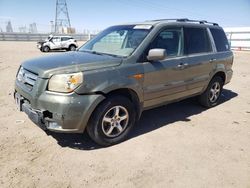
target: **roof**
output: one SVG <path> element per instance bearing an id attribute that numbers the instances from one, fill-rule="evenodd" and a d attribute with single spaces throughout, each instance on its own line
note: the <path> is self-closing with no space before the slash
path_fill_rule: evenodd
<path id="1" fill-rule="evenodd" d="M 170 23 L 187 24 L 195 24 L 195 25 L 199 24 L 211 26 L 219 26 L 219 24 L 218 23 L 210 22 L 209 22 L 205 20 L 192 20 L 185 18 L 180 18 L 176 19 L 165 19 L 149 20 L 141 22 L 130 23 L 130 24 L 141 25 L 155 25 L 165 23 Z"/>
<path id="2" fill-rule="evenodd" d="M 53 35 L 53 37 L 63 37 L 72 38 L 72 36 L 66 35 Z"/>

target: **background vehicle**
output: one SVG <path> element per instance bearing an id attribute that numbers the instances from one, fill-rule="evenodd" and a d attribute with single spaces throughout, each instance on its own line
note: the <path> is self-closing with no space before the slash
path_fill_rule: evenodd
<path id="1" fill-rule="evenodd" d="M 47 39 L 44 41 L 37 42 L 37 48 L 41 50 L 43 52 L 49 52 L 51 50 L 60 50 L 75 51 L 77 47 L 78 47 L 77 42 L 73 37 L 69 36 L 49 36 L 48 39 Z"/>
<path id="2" fill-rule="evenodd" d="M 45 57 L 27 61 L 22 64 L 18 72 L 15 84 L 15 98 L 20 109 L 28 114 L 29 118 L 41 127 L 52 131 L 72 133 L 74 132 L 81 133 L 86 129 L 91 138 L 99 144 L 106 146 L 118 143 L 124 140 L 139 118 L 143 110 L 152 108 L 194 96 L 197 96 L 201 104 L 206 107 L 212 107 L 218 104 L 223 86 L 231 81 L 232 75 L 233 54 L 230 49 L 224 30 L 215 23 L 185 19 L 169 20 L 156 20 L 126 25 L 121 25 L 110 27 L 85 44 L 75 52 Z"/>

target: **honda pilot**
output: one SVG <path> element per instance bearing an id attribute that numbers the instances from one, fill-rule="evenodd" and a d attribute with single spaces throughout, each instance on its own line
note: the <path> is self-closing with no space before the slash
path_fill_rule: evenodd
<path id="1" fill-rule="evenodd" d="M 30 119 L 41 128 L 52 131 L 66 133 L 82 133 L 86 130 L 90 137 L 97 143 L 104 146 L 115 144 L 125 140 L 131 130 L 139 119 L 143 111 L 149 109 L 188 98 L 196 96 L 202 105 L 209 108 L 217 105 L 224 85 L 230 82 L 232 75 L 233 54 L 223 29 L 217 24 L 201 20 L 177 19 L 164 19 L 112 26 L 108 28 L 86 43 L 76 51 L 37 58 L 25 61 L 21 65 L 16 76 L 14 96 L 19 109 L 27 114 Z"/>

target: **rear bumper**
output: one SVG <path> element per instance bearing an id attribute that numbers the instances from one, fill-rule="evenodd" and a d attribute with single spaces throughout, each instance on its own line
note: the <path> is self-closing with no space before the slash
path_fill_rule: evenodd
<path id="1" fill-rule="evenodd" d="M 226 73 L 226 77 L 225 84 L 229 83 L 231 81 L 233 74 L 233 70 L 228 70 Z"/>
<path id="2" fill-rule="evenodd" d="M 20 102 L 20 110 L 26 113 L 31 120 L 37 125 L 43 129 L 46 129 L 57 132 L 74 133 L 82 133 L 85 129 L 87 125 L 89 119 L 92 113 L 96 107 L 105 97 L 101 95 L 92 94 L 88 95 L 80 95 L 74 92 L 69 94 L 61 94 L 52 92 L 44 91 L 40 96 L 34 95 L 36 96 L 31 95 L 21 88 L 20 88 L 16 82 L 15 91 L 15 97 L 17 93 L 17 95 L 21 97 Z"/>

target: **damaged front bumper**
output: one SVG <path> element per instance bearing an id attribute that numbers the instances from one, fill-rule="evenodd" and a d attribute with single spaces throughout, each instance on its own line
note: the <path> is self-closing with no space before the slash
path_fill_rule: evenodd
<path id="1" fill-rule="evenodd" d="M 22 84 L 16 81 L 15 86 L 15 90 L 14 94 L 16 103 L 17 103 L 19 110 L 25 112 L 32 121 L 42 129 L 46 129 L 57 132 L 74 133 L 82 133 L 85 129 L 87 125 L 89 119 L 92 113 L 96 107 L 104 98 L 104 96 L 98 94 L 94 94 L 82 95 L 73 92 L 69 94 L 64 94 L 47 91 L 46 90 L 38 94 L 36 88 L 35 88 L 30 92 L 25 89 Z"/>

